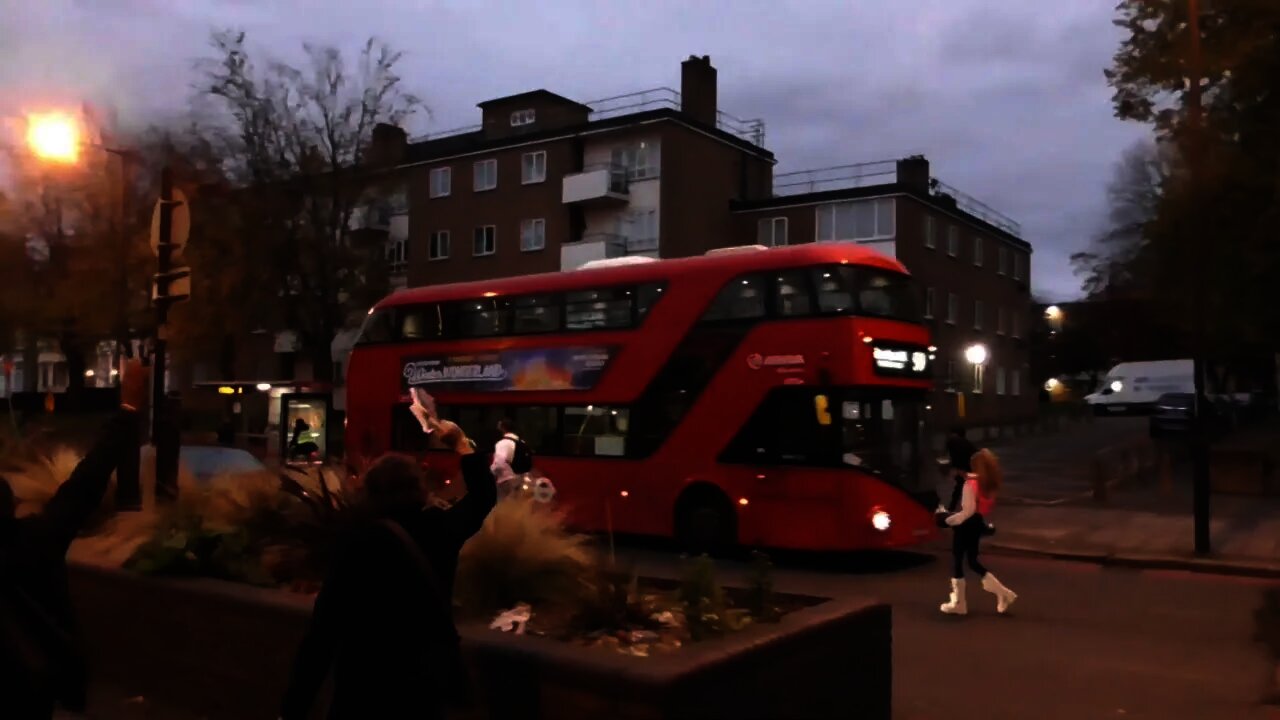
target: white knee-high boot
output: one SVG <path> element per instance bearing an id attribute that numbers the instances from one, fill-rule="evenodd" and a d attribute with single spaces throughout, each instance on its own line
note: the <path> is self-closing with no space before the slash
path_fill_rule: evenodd
<path id="1" fill-rule="evenodd" d="M 958 579 L 954 578 L 951 581 L 951 590 L 949 601 L 940 606 L 941 612 L 949 614 L 962 615 L 967 614 L 966 588 L 966 581 L 962 578 Z"/>
<path id="2" fill-rule="evenodd" d="M 1005 586 L 991 573 L 987 573 L 983 578 L 982 583 L 983 589 L 995 595 L 997 599 L 997 611 L 1004 614 L 1017 598 L 1017 594 Z"/>

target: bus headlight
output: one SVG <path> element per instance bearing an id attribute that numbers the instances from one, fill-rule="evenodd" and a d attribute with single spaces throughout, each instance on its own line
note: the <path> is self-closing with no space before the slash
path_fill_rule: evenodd
<path id="1" fill-rule="evenodd" d="M 876 510 L 870 517 L 871 525 L 878 531 L 886 531 L 890 528 L 891 522 L 891 517 L 886 511 L 880 510 Z"/>

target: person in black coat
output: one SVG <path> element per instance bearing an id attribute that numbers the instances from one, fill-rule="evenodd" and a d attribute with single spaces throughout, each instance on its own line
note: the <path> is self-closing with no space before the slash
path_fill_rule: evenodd
<path id="1" fill-rule="evenodd" d="M 451 699 L 446 690 L 462 688 L 464 677 L 452 613 L 452 589 L 459 553 L 464 543 L 479 530 L 496 501 L 496 486 L 487 457 L 476 454 L 472 444 L 455 424 L 433 418 L 423 423 L 458 453 L 467 495 L 447 509 L 427 505 L 422 468 L 411 456 L 392 454 L 377 459 L 364 475 L 367 514 L 341 546 L 315 603 L 311 624 L 297 654 L 281 715 L 284 720 L 306 719 L 329 670 L 334 671 L 330 718 L 439 718 Z"/>
<path id="2" fill-rule="evenodd" d="M 87 665 L 70 599 L 66 552 L 100 504 L 114 472 L 128 452 L 138 453 L 140 426 L 137 410 L 147 386 L 139 365 L 125 368 L 121 410 L 104 425 L 91 449 L 39 513 L 17 519 L 15 497 L 8 482 L 0 479 L 0 706 L 0 717 L 29 720 L 52 718 L 57 704 L 72 712 L 85 712 L 88 681 Z"/>
<path id="3" fill-rule="evenodd" d="M 946 444 L 950 474 L 954 482 L 952 494 L 946 510 L 950 512 L 958 512 L 962 490 L 966 477 L 972 470 L 972 459 L 979 449 L 968 439 L 964 428 L 957 426 L 951 429 Z"/>

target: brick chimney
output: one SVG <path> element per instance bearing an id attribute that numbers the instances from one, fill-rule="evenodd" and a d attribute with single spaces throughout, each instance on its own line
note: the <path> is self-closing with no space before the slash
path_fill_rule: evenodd
<path id="1" fill-rule="evenodd" d="M 691 56 L 682 63 L 681 90 L 681 110 L 695 120 L 714 128 L 717 124 L 717 70 L 711 65 L 709 56 Z"/>
<path id="2" fill-rule="evenodd" d="M 916 155 L 898 160 L 896 165 L 897 181 L 900 185 L 925 195 L 930 193 L 930 165 L 927 159 L 921 155 Z"/>
<path id="3" fill-rule="evenodd" d="M 373 128 L 370 146 L 367 153 L 367 163 L 376 166 L 389 166 L 398 164 L 403 158 L 405 149 L 407 145 L 407 134 L 401 127 L 386 123 L 379 123 Z"/>

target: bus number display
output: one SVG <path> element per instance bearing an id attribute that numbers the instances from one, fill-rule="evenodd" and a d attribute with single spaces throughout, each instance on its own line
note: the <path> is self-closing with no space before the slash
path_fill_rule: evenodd
<path id="1" fill-rule="evenodd" d="M 899 346 L 872 346 L 872 353 L 873 365 L 877 374 L 892 376 L 929 377 L 930 372 L 930 354 L 924 349 Z"/>

